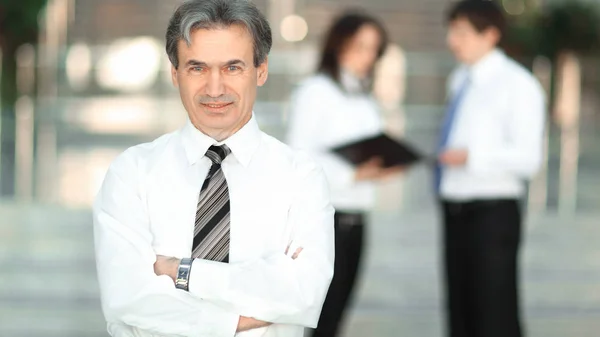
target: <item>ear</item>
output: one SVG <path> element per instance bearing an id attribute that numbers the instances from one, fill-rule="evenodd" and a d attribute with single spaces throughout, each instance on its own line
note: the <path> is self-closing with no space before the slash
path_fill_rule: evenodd
<path id="1" fill-rule="evenodd" d="M 177 75 L 177 70 L 172 64 L 171 67 L 171 73 L 172 81 L 173 85 L 177 88 L 179 87 Z"/>
<path id="2" fill-rule="evenodd" d="M 483 33 L 486 37 L 486 38 L 493 46 L 497 46 L 500 41 L 501 37 L 501 34 L 499 30 L 495 27 L 491 27 L 486 29 Z"/>
<path id="3" fill-rule="evenodd" d="M 268 76 L 268 56 L 264 61 L 257 69 L 257 86 L 261 87 L 262 86 L 266 83 Z"/>

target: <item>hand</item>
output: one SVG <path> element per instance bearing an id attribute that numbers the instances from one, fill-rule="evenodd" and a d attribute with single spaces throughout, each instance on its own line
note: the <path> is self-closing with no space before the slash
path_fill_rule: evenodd
<path id="1" fill-rule="evenodd" d="M 386 168 L 382 168 L 379 175 L 378 179 L 381 180 L 387 180 L 395 176 L 404 172 L 406 168 L 404 165 L 396 165 L 398 166 L 394 166 Z"/>
<path id="2" fill-rule="evenodd" d="M 240 316 L 237 329 L 236 332 L 241 332 L 255 329 L 270 326 L 272 323 L 262 321 L 252 318 L 248 317 Z"/>
<path id="3" fill-rule="evenodd" d="M 463 149 L 449 149 L 440 154 L 438 158 L 439 162 L 444 165 L 451 166 L 463 166 L 467 163 L 468 155 L 467 150 Z"/>
<path id="4" fill-rule="evenodd" d="M 373 157 L 367 161 L 357 166 L 355 173 L 355 181 L 360 181 L 371 180 L 379 178 L 380 174 L 383 169 L 382 165 L 383 163 L 382 159 L 377 157 Z"/>
<path id="5" fill-rule="evenodd" d="M 368 180 L 386 180 L 396 175 L 401 173 L 405 170 L 405 166 L 399 165 L 391 167 L 383 167 L 383 161 L 379 158 L 375 157 L 364 163 L 359 165 L 356 170 L 355 181 Z"/>
<path id="6" fill-rule="evenodd" d="M 180 259 L 172 257 L 168 257 L 160 255 L 157 255 L 156 261 L 154 264 L 154 271 L 157 276 L 166 275 L 170 276 L 173 280 L 175 282 L 177 275 L 180 262 Z"/>

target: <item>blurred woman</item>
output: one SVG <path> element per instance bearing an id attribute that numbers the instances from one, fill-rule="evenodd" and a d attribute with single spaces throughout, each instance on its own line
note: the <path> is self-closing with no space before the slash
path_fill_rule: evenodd
<path id="1" fill-rule="evenodd" d="M 287 140 L 289 145 L 309 151 L 322 166 L 328 178 L 331 190 L 331 200 L 335 209 L 335 265 L 334 276 L 316 329 L 312 335 L 316 337 L 335 337 L 342 322 L 344 311 L 348 304 L 355 282 L 363 249 L 363 236 L 367 212 L 373 208 L 375 199 L 374 181 L 384 178 L 396 172 L 397 168 L 382 168 L 380 159 L 374 158 L 354 168 L 331 152 L 332 147 L 378 134 L 383 128 L 379 109 L 371 94 L 373 81 L 374 65 L 383 54 L 387 43 L 387 35 L 382 25 L 375 19 L 361 13 L 347 13 L 338 18 L 333 24 L 326 36 L 317 73 L 300 84 L 292 97 L 290 120 Z"/>

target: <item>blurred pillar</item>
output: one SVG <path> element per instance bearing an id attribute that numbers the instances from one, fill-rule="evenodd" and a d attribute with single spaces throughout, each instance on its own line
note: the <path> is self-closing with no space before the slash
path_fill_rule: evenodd
<path id="1" fill-rule="evenodd" d="M 3 62 L 2 58 L 3 54 L 2 56 L 2 52 L 0 49 L 0 79 L 2 75 L 2 60 Z M 2 105 L 2 100 L 3 98 L 1 92 L 0 93 L 0 108 Z"/>
<path id="2" fill-rule="evenodd" d="M 35 88 L 35 47 L 29 43 L 20 47 L 17 51 L 17 90 L 19 97 L 15 105 L 15 147 L 16 151 L 15 160 L 15 197 L 21 201 L 29 201 L 32 197 L 34 148 L 34 104 L 33 99 Z"/>
<path id="3" fill-rule="evenodd" d="M 2 78 L 2 71 L 4 70 L 2 66 L 4 64 L 4 60 L 2 58 L 2 51 L 0 51 L 0 78 Z M 0 155 L 0 190 L 2 187 L 2 163 L 2 159 Z M 0 107 L 3 107 L 4 105 L 3 99 L 1 91 L 0 92 Z M 0 131 L 2 127 L 2 119 L 0 115 Z M 2 139 L 1 136 L 2 136 L 0 133 L 0 140 Z M 1 149 L 1 145 L 0 143 L 0 147 Z"/>
<path id="4" fill-rule="evenodd" d="M 291 62 L 286 62 L 281 58 L 274 55 L 291 50 L 295 51 L 299 54 L 303 52 L 297 49 L 297 44 L 286 40 L 282 35 L 282 21 L 289 16 L 295 14 L 296 10 L 296 0 L 269 0 L 267 11 L 267 15 L 272 31 L 273 46 L 270 61 L 270 66 L 272 70 L 276 67 L 281 71 L 285 72 L 286 78 L 290 81 L 296 82 L 299 78 L 300 74 L 294 69 L 290 69 Z M 288 119 L 288 105 L 283 104 L 279 114 L 279 121 L 280 125 L 284 125 L 284 130 Z M 281 98 L 269 97 L 269 99 L 277 100 Z M 274 75 L 269 81 L 275 81 Z M 294 62 L 294 67 L 300 66 Z M 273 71 L 270 74 L 275 75 Z"/>
<path id="5" fill-rule="evenodd" d="M 383 110 L 386 131 L 391 134 L 399 138 L 403 137 L 405 130 L 405 115 L 403 107 L 406 83 L 406 58 L 404 52 L 401 47 L 395 44 L 390 44 L 375 69 L 374 88 L 374 95 Z M 396 210 L 400 207 L 404 207 L 404 180 L 402 176 L 379 186 L 379 193 L 385 197 L 381 198 L 379 203 L 382 208 L 386 210 Z"/>
<path id="6" fill-rule="evenodd" d="M 270 0 L 268 10 L 268 19 L 270 23 L 272 30 L 273 45 L 276 47 L 285 42 L 280 33 L 281 23 L 284 18 L 289 15 L 294 14 L 295 10 L 295 0 Z"/>
<path id="7" fill-rule="evenodd" d="M 543 154 L 542 165 L 539 172 L 530 184 L 528 200 L 528 209 L 534 212 L 541 212 L 546 211 L 548 195 L 548 182 L 549 136 L 550 126 L 551 122 L 550 118 L 546 118 L 544 132 Z M 534 60 L 533 69 L 534 76 L 538 79 L 544 89 L 548 103 L 551 89 L 552 64 L 548 58 L 539 56 Z"/>
<path id="8" fill-rule="evenodd" d="M 38 91 L 38 106 L 42 108 L 38 112 L 36 122 L 36 132 L 37 136 L 36 149 L 36 198 L 45 201 L 55 201 L 57 194 L 57 135 L 56 124 L 58 96 L 58 74 L 59 54 L 66 41 L 66 31 L 70 12 L 69 8 L 72 1 L 66 0 L 49 0 L 43 22 L 42 31 L 40 35 L 38 63 L 39 70 Z"/>
<path id="9" fill-rule="evenodd" d="M 2 74 L 0 86 L 3 88 L 2 106 L 0 106 L 0 195 L 4 198 L 10 198 L 14 196 L 15 190 L 15 156 L 16 152 L 15 145 L 15 123 L 14 104 L 17 99 L 17 91 L 15 87 L 17 72 L 16 52 L 19 45 L 14 41 L 7 41 L 2 49 L 5 54 L 2 60 Z"/>
<path id="10" fill-rule="evenodd" d="M 580 112 L 581 90 L 581 68 L 579 60 L 575 54 L 571 52 L 563 52 L 558 59 L 557 97 L 554 116 L 560 129 L 560 137 L 561 141 L 558 208 L 561 215 L 568 216 L 572 215 L 576 212 L 577 198 L 577 183 L 579 151 L 579 128 Z"/>
<path id="11" fill-rule="evenodd" d="M 33 171 L 34 149 L 34 103 L 31 96 L 21 96 L 16 104 L 16 168 L 15 195 L 18 201 L 31 201 L 33 196 Z"/>
<path id="12" fill-rule="evenodd" d="M 406 60 L 404 52 L 401 47 L 395 44 L 389 45 L 381 59 L 378 63 L 375 70 L 374 94 L 384 111 L 387 129 L 392 133 L 398 136 L 403 136 L 404 132 L 405 117 L 403 107 L 406 83 Z"/>

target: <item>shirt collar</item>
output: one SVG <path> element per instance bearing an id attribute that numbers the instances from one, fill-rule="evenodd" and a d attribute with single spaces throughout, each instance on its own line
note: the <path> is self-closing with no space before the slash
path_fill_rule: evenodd
<path id="1" fill-rule="evenodd" d="M 361 94 L 365 93 L 367 85 L 367 80 L 363 80 L 356 76 L 350 71 L 341 67 L 339 75 L 340 84 L 344 90 L 348 93 L 353 94 Z"/>
<path id="2" fill-rule="evenodd" d="M 469 67 L 467 67 L 468 72 L 470 81 L 475 82 L 480 82 L 485 81 L 490 78 L 499 67 L 502 63 L 505 58 L 505 54 L 501 51 L 496 48 L 489 53 L 476 63 Z"/>
<path id="3" fill-rule="evenodd" d="M 251 119 L 239 130 L 234 134 L 223 141 L 219 142 L 199 131 L 191 122 L 188 117 L 187 122 L 182 131 L 182 140 L 186 155 L 190 165 L 194 164 L 203 157 L 210 146 L 215 145 L 221 145 L 226 144 L 231 150 L 234 157 L 245 167 L 248 165 L 254 153 L 257 149 L 260 143 L 260 131 L 253 112 Z"/>

